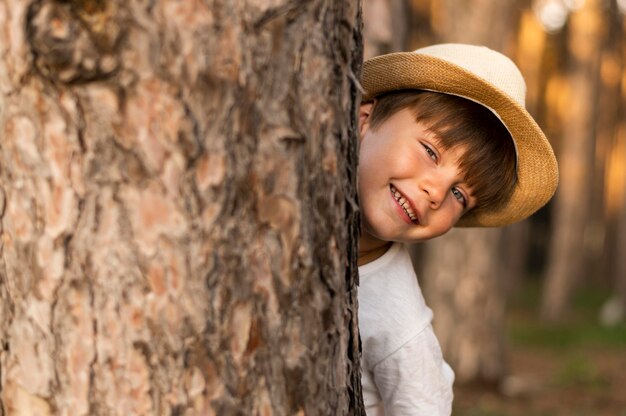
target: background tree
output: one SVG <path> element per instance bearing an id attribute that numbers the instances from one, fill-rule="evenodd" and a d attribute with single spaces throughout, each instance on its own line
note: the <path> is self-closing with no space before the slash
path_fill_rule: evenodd
<path id="1" fill-rule="evenodd" d="M 502 275 L 506 250 L 501 250 L 502 231 L 497 229 L 454 229 L 444 236 L 415 246 L 416 265 L 419 270 L 420 282 L 429 304 L 435 312 L 434 326 L 446 358 L 454 368 L 459 381 L 483 381 L 498 382 L 505 374 L 503 335 L 505 296 Z M 458 42 L 484 44 L 498 50 L 511 54 L 510 45 L 514 43 L 515 31 L 510 30 L 518 21 L 518 10 L 513 3 L 499 3 L 484 1 L 460 4 L 455 1 L 443 1 L 424 6 L 424 2 L 415 2 L 411 20 L 420 23 L 409 26 L 408 38 L 426 38 L 433 42 Z M 392 32 L 406 20 L 407 13 L 392 2 L 374 2 L 364 4 L 365 27 L 364 32 L 366 56 L 397 50 L 413 49 L 427 45 L 422 43 L 400 45 L 385 33 Z M 511 252 L 520 254 L 520 244 L 516 244 Z M 388 10 L 382 9 L 381 3 L 388 5 Z M 388 21 L 387 31 L 382 27 Z"/>
<path id="2" fill-rule="evenodd" d="M 365 42 L 367 56 L 398 50 L 411 50 L 438 42 L 453 41 L 485 44 L 508 54 L 519 66 L 527 82 L 526 104 L 552 143 L 561 166 L 561 185 L 552 201 L 528 220 L 483 237 L 472 230 L 456 230 L 446 238 L 453 240 L 467 237 L 467 247 L 456 241 L 444 247 L 445 239 L 415 246 L 418 274 L 429 304 L 435 309 L 435 326 L 460 380 L 503 380 L 501 391 L 509 395 L 522 395 L 529 400 L 511 401 L 456 382 L 454 414 L 462 415 L 488 412 L 500 414 L 568 414 L 579 412 L 594 414 L 617 414 L 626 408 L 621 388 L 624 382 L 616 368 L 623 367 L 623 355 L 626 302 L 626 186 L 626 133 L 624 111 L 626 100 L 626 38 L 624 34 L 626 3 L 622 0 L 571 1 L 567 0 L 519 0 L 504 3 L 454 0 L 403 0 L 400 14 L 397 5 L 391 0 L 364 3 L 364 38 L 370 38 L 367 7 L 379 2 L 374 23 L 389 22 L 388 32 L 378 30 L 373 43 Z M 401 46 L 389 36 L 397 27 L 406 29 L 406 36 Z M 459 365 L 454 351 L 466 349 L 464 365 Z M 604 385 L 602 392 L 590 393 L 595 382 Z M 466 325 L 466 318 L 483 320 L 477 325 Z M 552 382 L 570 377 L 570 384 L 556 385 Z M 465 281 L 465 273 L 472 273 L 477 279 Z M 481 368 L 481 357 L 491 361 Z M 380 12 L 380 4 L 387 5 L 388 11 Z M 448 346 L 450 333 L 457 338 Z M 598 327 L 598 315 L 606 326 Z M 476 255 L 479 246 L 484 255 Z M 490 359 L 488 350 L 498 359 Z"/>
<path id="3" fill-rule="evenodd" d="M 361 58 L 359 2 L 229 1 L 169 1 L 135 2 L 88 0 L 8 0 L 0 3 L 0 164 L 2 230 L 0 268 L 0 414 L 22 415 L 175 414 L 359 414 L 361 410 L 355 319 L 356 232 L 354 115 Z"/>
<path id="4" fill-rule="evenodd" d="M 406 0 L 369 0 L 363 3 L 363 19 L 365 23 L 363 34 L 364 48 L 364 59 L 368 59 L 377 55 L 404 50 L 406 45 L 407 30 L 410 22 L 407 18 L 408 6 Z"/>
<path id="5" fill-rule="evenodd" d="M 601 238 L 599 261 L 594 264 L 609 285 L 613 284 L 615 292 L 606 302 L 601 313 L 602 323 L 614 325 L 624 322 L 626 315 L 626 264 L 624 260 L 626 253 L 626 121 L 624 116 L 626 108 L 626 89 L 624 85 L 626 69 L 626 46 L 624 28 L 625 18 L 617 2 L 610 2 L 609 7 L 604 16 L 607 21 L 606 34 L 604 39 L 600 75 L 602 92 L 600 96 L 603 107 L 598 123 L 598 127 L 602 141 L 601 155 L 605 163 L 600 160 L 597 166 L 603 168 L 598 175 L 602 181 L 599 187 L 603 190 L 600 216 L 597 229 L 606 230 L 604 242 Z M 626 4 L 622 4 L 622 8 L 626 11 Z"/>
<path id="6" fill-rule="evenodd" d="M 580 194 L 589 193 L 593 188 L 594 138 L 595 124 L 598 118 L 600 106 L 592 105 L 599 100 L 600 66 L 600 59 L 605 31 L 603 20 L 603 0 L 591 0 L 585 2 L 581 8 L 572 13 L 567 31 L 567 82 L 563 94 L 567 94 L 566 100 L 570 103 L 568 111 L 568 122 L 563 124 L 563 144 L 560 148 L 559 159 L 561 178 L 555 201 L 554 224 L 555 233 L 551 241 L 549 267 L 547 271 L 542 308 L 545 319 L 554 320 L 562 317 L 569 303 L 573 286 L 581 281 L 586 271 L 586 261 L 589 257 L 589 242 L 593 235 L 595 222 L 590 217 L 592 198 L 580 198 Z"/>
<path id="7" fill-rule="evenodd" d="M 459 382 L 485 381 L 491 383 L 499 383 L 506 374 L 505 350 L 503 334 L 505 305 L 504 280 L 504 251 L 501 244 L 503 238 L 501 229 L 454 229 L 445 236 L 424 243 L 421 268 L 422 285 L 435 313 L 434 325 L 446 358 L 454 368 Z M 431 6 L 437 8 L 435 30 L 442 42 L 457 42 L 482 44 L 511 56 L 516 32 L 510 29 L 518 25 L 519 11 L 513 3 L 484 1 L 462 4 L 452 1 L 445 1 Z"/>

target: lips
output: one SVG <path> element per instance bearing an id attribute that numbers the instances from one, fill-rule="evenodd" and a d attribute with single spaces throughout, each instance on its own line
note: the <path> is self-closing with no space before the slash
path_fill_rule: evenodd
<path id="1" fill-rule="evenodd" d="M 390 185 L 390 188 L 392 195 L 413 223 L 418 224 L 418 217 L 409 200 L 392 185 Z"/>

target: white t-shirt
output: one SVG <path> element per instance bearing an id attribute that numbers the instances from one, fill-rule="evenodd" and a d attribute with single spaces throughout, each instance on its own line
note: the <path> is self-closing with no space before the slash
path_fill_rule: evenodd
<path id="1" fill-rule="evenodd" d="M 383 256 L 359 268 L 360 284 L 358 292 L 359 309 L 359 329 L 362 342 L 362 384 L 365 408 L 368 416 L 425 415 L 429 416 L 450 415 L 453 395 L 452 388 L 454 373 L 442 357 L 441 349 L 431 326 L 432 312 L 425 303 L 406 246 L 395 242 Z"/>

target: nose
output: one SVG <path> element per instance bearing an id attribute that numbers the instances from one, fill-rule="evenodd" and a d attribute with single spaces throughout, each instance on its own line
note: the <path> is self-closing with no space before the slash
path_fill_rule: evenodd
<path id="1" fill-rule="evenodd" d="M 433 209 L 438 209 L 442 204 L 446 196 L 448 187 L 444 182 L 445 181 L 433 179 L 423 181 L 421 186 L 422 190 L 426 195 L 429 202 L 429 206 Z"/>

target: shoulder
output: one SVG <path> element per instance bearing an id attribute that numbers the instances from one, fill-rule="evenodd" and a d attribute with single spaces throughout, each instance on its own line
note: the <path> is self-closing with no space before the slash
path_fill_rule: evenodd
<path id="1" fill-rule="evenodd" d="M 452 387 L 454 379 L 454 373 L 442 358 L 440 347 L 430 326 L 387 358 L 376 365 L 373 370 L 373 376 L 386 410 L 395 415 L 449 415 L 453 396 Z"/>
<path id="2" fill-rule="evenodd" d="M 429 325 L 432 319 L 432 312 L 426 305 L 407 251 L 402 245 L 394 245 L 390 250 L 394 251 L 367 265 L 372 267 L 359 268 L 360 276 L 360 283 L 358 295 L 359 307 L 359 328 L 363 345 L 364 357 L 369 364 L 374 365 L 409 341 Z M 379 260 L 383 259 L 389 255 L 385 262 L 377 264 Z"/>

